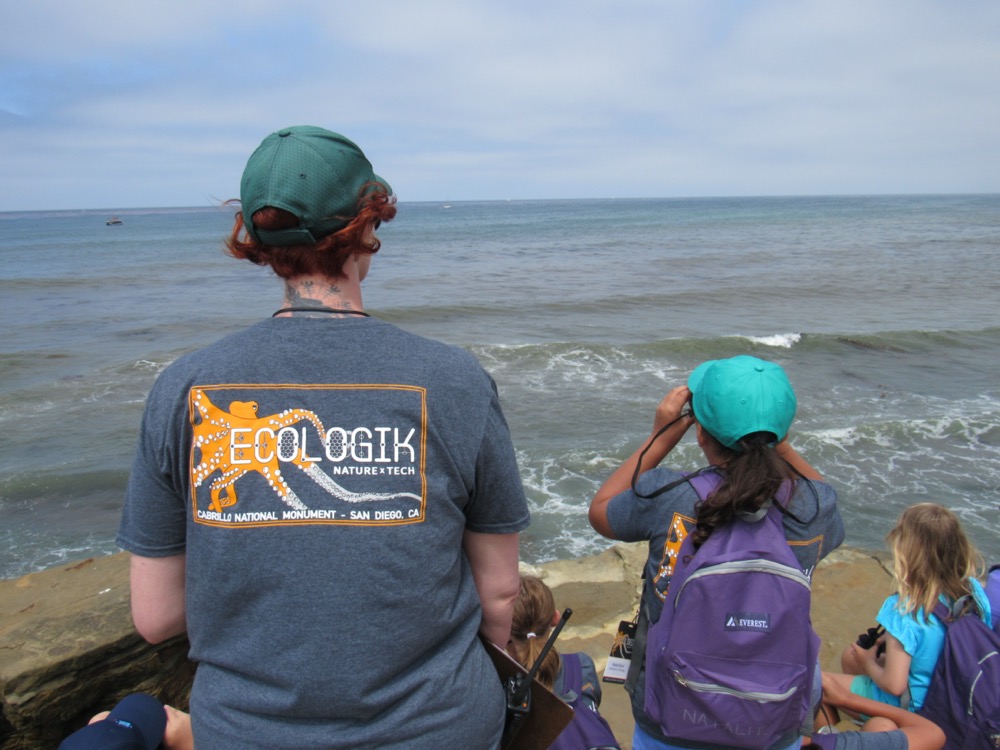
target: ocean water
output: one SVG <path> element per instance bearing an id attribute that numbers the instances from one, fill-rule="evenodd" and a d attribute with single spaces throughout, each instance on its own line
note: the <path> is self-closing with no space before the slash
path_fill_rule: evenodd
<path id="1" fill-rule="evenodd" d="M 800 409 L 790 439 L 838 489 L 850 545 L 878 549 L 899 512 L 909 503 L 932 500 L 954 508 L 989 561 L 1000 558 L 1000 195 L 829 197 L 400 203 L 398 219 L 379 230 L 383 244 L 364 288 L 367 310 L 401 327 L 470 349 L 497 380 L 534 518 L 523 537 L 522 558 L 531 563 L 592 553 L 611 544 L 590 530 L 585 515 L 590 498 L 607 475 L 648 436 L 656 403 L 705 359 L 748 353 L 782 363 L 796 387 Z M 0 578 L 115 550 L 113 540 L 146 392 L 159 372 L 178 356 L 272 313 L 280 304 L 282 284 L 266 271 L 224 256 L 221 243 L 235 209 L 211 208 L 0 214 L 0 284 L 4 306 L 0 343 Z M 691 470 L 703 464 L 691 434 L 668 460 Z M 104 225 L 111 212 L 124 220 L 120 226 Z"/>

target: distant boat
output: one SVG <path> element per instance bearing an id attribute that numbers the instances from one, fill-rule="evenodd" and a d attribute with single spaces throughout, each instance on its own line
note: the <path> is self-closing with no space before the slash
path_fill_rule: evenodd
<path id="1" fill-rule="evenodd" d="M 106 225 L 110 226 L 115 225 L 119 225 L 123 224 L 122 220 L 116 216 L 109 217 L 106 222 Z"/>

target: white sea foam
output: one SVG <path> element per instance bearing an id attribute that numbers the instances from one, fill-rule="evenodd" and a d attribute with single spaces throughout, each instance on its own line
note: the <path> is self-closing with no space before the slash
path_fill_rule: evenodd
<path id="1" fill-rule="evenodd" d="M 744 337 L 754 343 L 770 347 L 790 349 L 801 340 L 801 334 L 797 333 L 787 333 L 783 334 L 775 334 L 767 336 L 750 336 Z"/>
<path id="2" fill-rule="evenodd" d="M 134 364 L 134 368 L 141 371 L 152 372 L 158 374 L 171 364 L 173 360 L 167 360 L 162 362 L 158 362 L 144 359 L 139 359 Z"/>

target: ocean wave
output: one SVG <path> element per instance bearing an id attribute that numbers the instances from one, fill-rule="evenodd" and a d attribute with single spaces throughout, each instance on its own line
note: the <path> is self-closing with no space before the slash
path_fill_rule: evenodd
<path id="1" fill-rule="evenodd" d="M 789 333 L 785 334 L 778 334 L 767 336 L 753 336 L 747 337 L 751 342 L 769 347 L 784 348 L 791 348 L 801 340 L 802 335 L 797 333 Z"/>
<path id="2" fill-rule="evenodd" d="M 996 287 L 997 196 L 943 198 L 703 199 L 691 200 L 462 203 L 443 213 L 437 204 L 402 205 L 365 287 L 365 305 L 375 317 L 470 350 L 497 381 L 534 520 L 522 537 L 526 561 L 573 556 L 608 546 L 586 523 L 586 505 L 600 483 L 648 437 L 657 402 L 703 361 L 746 353 L 784 365 L 799 398 L 791 440 L 839 488 L 850 543 L 877 547 L 900 509 L 916 499 L 934 499 L 957 509 L 991 556 L 1000 555 L 997 505 L 1000 453 L 1000 322 L 989 292 Z M 5 263 L 0 288 L 10 306 L 0 363 L 0 541 L 11 559 L 52 561 L 67 553 L 111 546 L 145 397 L 156 376 L 175 357 L 265 317 L 277 307 L 281 283 L 267 270 L 231 260 L 220 249 L 235 209 L 215 207 L 121 211 L 126 224 L 111 232 L 103 223 L 109 211 L 6 215 L 0 247 Z M 689 434 L 670 456 L 679 466 L 696 468 L 705 459 Z"/>
<path id="3" fill-rule="evenodd" d="M 581 362 L 592 361 L 605 365 L 609 363 L 624 364 L 656 358 L 676 358 L 686 362 L 748 354 L 767 358 L 770 350 L 801 350 L 803 354 L 814 355 L 823 353 L 843 356 L 852 352 L 869 352 L 895 354 L 932 354 L 937 349 L 978 351 L 1000 347 L 1000 328 L 976 331 L 900 331 L 865 334 L 778 333 L 759 335 L 743 335 L 737 334 L 709 337 L 682 337 L 618 344 L 578 341 L 509 344 L 505 343 L 469 344 L 464 346 L 485 362 L 496 364 L 515 362 L 522 366 L 547 367 L 550 361 L 560 360 L 576 366 Z"/>

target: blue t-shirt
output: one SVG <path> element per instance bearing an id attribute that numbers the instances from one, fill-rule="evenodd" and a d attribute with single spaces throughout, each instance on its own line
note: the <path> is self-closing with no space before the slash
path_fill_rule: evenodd
<path id="1" fill-rule="evenodd" d="M 910 699 L 908 710 L 916 712 L 921 708 L 926 698 L 933 672 L 944 647 L 947 629 L 933 613 L 928 616 L 922 608 L 910 613 L 904 613 L 901 608 L 899 594 L 893 594 L 886 599 L 876 617 L 877 622 L 901 643 L 904 650 L 911 658 L 908 680 Z M 974 579 L 969 579 L 969 584 L 983 615 L 984 621 L 989 622 L 990 614 L 989 603 L 980 583 Z M 872 683 L 873 698 L 892 704 L 899 705 L 898 698 L 887 693 Z"/>
<path id="2" fill-rule="evenodd" d="M 904 613 L 901 609 L 899 594 L 893 594 L 886 599 L 876 617 L 876 621 L 884 627 L 888 633 L 899 640 L 904 650 L 911 658 L 907 683 L 910 696 L 909 710 L 916 711 L 922 707 L 929 687 L 932 673 L 944 646 L 946 628 L 934 614 L 928 616 L 921 607 L 917 612 Z M 873 699 L 896 704 L 896 699 L 873 685 Z"/>

